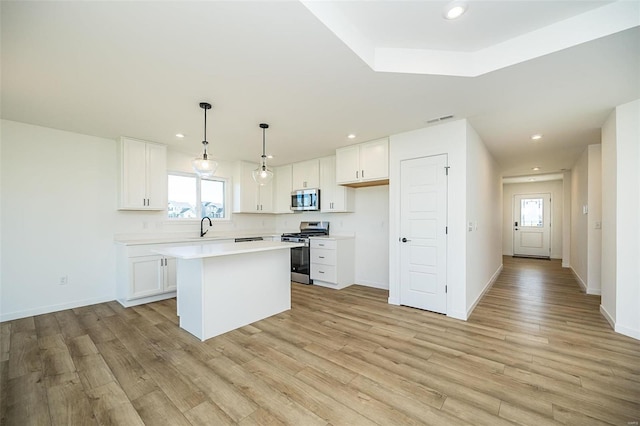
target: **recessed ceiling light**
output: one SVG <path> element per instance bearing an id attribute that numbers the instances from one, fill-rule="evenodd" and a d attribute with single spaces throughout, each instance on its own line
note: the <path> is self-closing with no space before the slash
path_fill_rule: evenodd
<path id="1" fill-rule="evenodd" d="M 532 170 L 535 171 L 539 171 L 540 169 L 540 167 L 533 167 Z"/>
<path id="2" fill-rule="evenodd" d="M 348 133 L 347 138 L 352 139 L 356 138 L 356 135 L 354 134 L 349 134 Z"/>
<path id="3" fill-rule="evenodd" d="M 467 8 L 466 3 L 457 1 L 449 3 L 445 8 L 444 13 L 444 18 L 449 20 L 453 20 L 458 18 L 464 14 Z"/>
<path id="4" fill-rule="evenodd" d="M 177 133 L 175 136 L 178 138 L 184 138 L 185 136 L 185 135 L 181 133 Z"/>
<path id="5" fill-rule="evenodd" d="M 267 159 L 272 159 L 275 157 L 272 155 L 267 155 Z"/>
<path id="6" fill-rule="evenodd" d="M 527 180 L 531 181 L 535 181 L 537 179 L 533 178 L 530 178 Z"/>
<path id="7" fill-rule="evenodd" d="M 534 140 L 539 140 L 543 137 L 542 136 L 541 134 L 535 134 L 531 136 L 531 139 Z"/>

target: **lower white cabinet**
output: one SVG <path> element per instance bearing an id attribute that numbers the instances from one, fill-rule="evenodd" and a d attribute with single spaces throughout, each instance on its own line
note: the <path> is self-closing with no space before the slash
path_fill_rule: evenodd
<path id="1" fill-rule="evenodd" d="M 133 299 L 164 293 L 176 290 L 176 260 L 173 258 L 169 258 L 158 255 L 156 256 L 148 256 L 134 257 L 129 259 L 129 265 L 131 276 L 131 287 L 130 298 Z"/>
<path id="2" fill-rule="evenodd" d="M 162 244 L 128 245 L 118 244 L 117 251 L 117 293 L 118 300 L 123 306 L 128 307 L 174 297 L 176 296 L 176 259 L 156 254 L 154 250 L 164 247 L 180 245 L 172 242 L 172 244 Z"/>
<path id="3" fill-rule="evenodd" d="M 354 284 L 355 266 L 355 239 L 352 237 L 312 237 L 310 240 L 310 255 L 311 277 L 314 285 L 337 289 L 341 289 Z"/>

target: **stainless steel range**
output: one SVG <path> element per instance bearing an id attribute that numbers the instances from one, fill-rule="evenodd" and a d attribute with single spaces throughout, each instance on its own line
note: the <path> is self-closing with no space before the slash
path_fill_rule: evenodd
<path id="1" fill-rule="evenodd" d="M 281 241 L 303 243 L 304 247 L 291 248 L 291 281 L 307 284 L 312 284 L 313 282 L 310 277 L 310 247 L 309 238 L 315 236 L 322 236 L 329 235 L 329 222 L 300 222 L 300 233 L 286 233 L 281 235 Z"/>

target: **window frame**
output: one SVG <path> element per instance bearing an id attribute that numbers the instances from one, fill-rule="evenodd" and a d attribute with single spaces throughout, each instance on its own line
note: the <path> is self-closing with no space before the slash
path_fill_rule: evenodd
<path id="1" fill-rule="evenodd" d="M 225 177 L 215 176 L 208 178 L 203 178 L 195 173 L 192 173 L 180 171 L 171 171 L 167 171 L 167 182 L 170 175 L 177 176 L 195 178 L 196 184 L 196 212 L 197 218 L 179 218 L 169 217 L 168 202 L 165 211 L 167 220 L 173 223 L 177 223 L 200 222 L 202 219 L 202 207 L 201 194 L 202 180 L 220 182 L 222 182 L 224 186 L 224 217 L 220 218 L 211 217 L 210 220 L 218 222 L 228 222 L 232 220 L 231 206 L 230 179 Z"/>

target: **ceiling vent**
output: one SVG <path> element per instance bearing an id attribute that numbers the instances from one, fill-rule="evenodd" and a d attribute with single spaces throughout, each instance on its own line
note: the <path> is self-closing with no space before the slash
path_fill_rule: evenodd
<path id="1" fill-rule="evenodd" d="M 432 124 L 436 123 L 450 119 L 454 117 L 453 115 L 448 115 L 444 116 L 432 119 L 426 121 L 427 124 Z"/>

